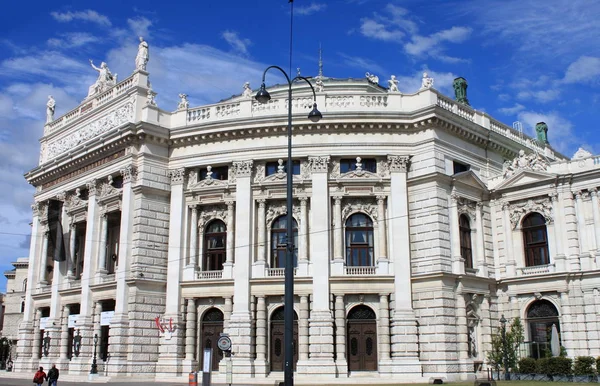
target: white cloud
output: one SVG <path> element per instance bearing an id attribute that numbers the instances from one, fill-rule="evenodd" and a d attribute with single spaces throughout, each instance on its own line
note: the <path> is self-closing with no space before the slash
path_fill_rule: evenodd
<path id="1" fill-rule="evenodd" d="M 421 86 L 423 72 L 427 72 L 429 77 L 434 78 L 434 88 L 439 91 L 448 96 L 453 96 L 453 80 L 459 76 L 450 72 L 437 72 L 426 68 L 424 71 L 417 71 L 409 75 L 405 75 L 397 77 L 399 82 L 399 89 L 404 93 L 410 94 L 418 91 Z"/>
<path id="2" fill-rule="evenodd" d="M 525 108 L 526 107 L 521 104 L 517 103 L 515 105 L 511 107 L 499 108 L 498 111 L 502 114 L 509 116 L 511 116 L 516 114 L 524 110 Z"/>
<path id="3" fill-rule="evenodd" d="M 239 37 L 238 32 L 234 31 L 227 30 L 222 33 L 222 37 L 226 40 L 235 51 L 244 55 L 248 55 L 248 46 L 252 44 L 249 39 Z"/>
<path id="4" fill-rule="evenodd" d="M 435 56 L 440 54 L 441 44 L 445 42 L 458 43 L 467 39 L 470 35 L 472 31 L 470 28 L 464 27 L 453 27 L 449 29 L 440 31 L 425 37 L 426 36 L 412 35 L 411 42 L 404 44 L 405 51 L 409 54 L 415 56 Z M 456 58 L 448 57 L 444 55 L 442 58 L 450 59 L 452 61 L 456 61 Z"/>
<path id="5" fill-rule="evenodd" d="M 320 11 L 325 9 L 326 8 L 326 4 L 322 3 L 316 3 L 314 2 L 307 6 L 297 6 L 294 11 L 299 15 L 306 16 L 304 15 L 309 15 Z"/>
<path id="6" fill-rule="evenodd" d="M 359 69 L 363 71 L 373 73 L 376 75 L 381 74 L 387 72 L 380 65 L 373 61 L 369 59 L 361 57 L 356 56 L 352 56 L 342 53 L 337 53 L 343 60 L 344 65 L 350 67 Z"/>
<path id="7" fill-rule="evenodd" d="M 71 11 L 63 12 L 51 12 L 51 16 L 56 20 L 60 22 L 70 22 L 74 20 L 79 20 L 91 22 L 103 26 L 110 27 L 112 24 L 109 19 L 109 18 L 93 10 L 89 10 L 72 12 Z"/>
<path id="8" fill-rule="evenodd" d="M 561 93 L 559 89 L 550 89 L 546 90 L 529 91 L 524 90 L 517 93 L 516 97 L 520 100 L 527 101 L 535 103 L 547 103 L 558 99 Z"/>
<path id="9" fill-rule="evenodd" d="M 581 56 L 574 62 L 569 65 L 566 71 L 563 81 L 566 83 L 589 83 L 600 79 L 600 57 Z"/>
<path id="10" fill-rule="evenodd" d="M 86 44 L 96 42 L 100 39 L 88 33 L 84 32 L 75 32 L 73 33 L 69 33 L 61 34 L 59 38 L 54 38 L 48 39 L 47 43 L 50 47 L 57 48 L 74 48 L 86 45 Z"/>
<path id="11" fill-rule="evenodd" d="M 362 35 L 372 38 L 380 40 L 389 41 L 399 41 L 405 35 L 402 31 L 395 29 L 396 30 L 389 29 L 383 24 L 375 20 L 367 18 L 361 19 L 360 31 Z"/>
<path id="12" fill-rule="evenodd" d="M 152 26 L 152 21 L 142 16 L 131 18 L 127 19 L 128 26 L 137 36 L 141 36 L 147 38 L 150 36 L 149 28 Z"/>

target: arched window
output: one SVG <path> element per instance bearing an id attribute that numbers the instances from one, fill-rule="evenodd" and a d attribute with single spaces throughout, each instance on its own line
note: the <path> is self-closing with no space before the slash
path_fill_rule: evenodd
<path id="1" fill-rule="evenodd" d="M 556 308 L 550 301 L 542 299 L 534 302 L 530 305 L 527 311 L 527 324 L 529 325 L 530 341 L 543 344 L 538 344 L 532 345 L 532 356 L 536 358 L 543 357 L 549 354 L 552 336 L 552 325 L 556 327 L 558 333 L 560 333 L 560 324 L 558 318 L 559 314 Z"/>
<path id="2" fill-rule="evenodd" d="M 531 213 L 524 218 L 522 224 L 523 240 L 524 244 L 525 260 L 526 266 L 546 265 L 550 263 L 549 259 L 548 244 L 547 231 L 544 217 L 538 213 Z"/>
<path id="3" fill-rule="evenodd" d="M 272 259 L 271 268 L 285 268 L 285 261 L 287 244 L 286 246 L 287 224 L 287 216 L 284 215 L 279 217 L 273 221 L 271 228 L 271 248 L 272 252 L 271 257 Z M 298 229 L 296 220 L 293 218 L 294 256 L 294 267 L 297 266 L 298 242 Z"/>
<path id="4" fill-rule="evenodd" d="M 460 245 L 460 252 L 461 256 L 464 260 L 465 269 L 466 268 L 472 269 L 473 267 L 472 247 L 471 236 L 471 230 L 469 220 L 465 214 L 461 214 L 459 218 Z"/>
<path id="5" fill-rule="evenodd" d="M 207 225 L 204 235 L 204 247 L 203 270 L 207 271 L 222 270 L 226 257 L 226 226 L 222 220 L 213 220 Z"/>
<path id="6" fill-rule="evenodd" d="M 23 282 L 22 288 L 23 292 L 26 292 L 27 286 L 27 279 L 24 279 Z"/>
<path id="7" fill-rule="evenodd" d="M 374 266 L 373 256 L 374 254 L 373 233 L 373 224 L 371 219 L 366 215 L 362 213 L 356 213 L 349 217 L 346 222 L 345 236 L 346 238 L 346 262 L 347 266 Z"/>

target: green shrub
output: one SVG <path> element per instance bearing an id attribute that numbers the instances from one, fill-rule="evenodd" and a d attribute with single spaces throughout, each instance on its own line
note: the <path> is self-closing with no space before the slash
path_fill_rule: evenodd
<path id="1" fill-rule="evenodd" d="M 536 362 L 534 358 L 532 358 L 527 357 L 519 360 L 518 365 L 518 371 L 523 374 L 528 374 L 535 373 L 536 371 Z"/>
<path id="2" fill-rule="evenodd" d="M 538 359 L 537 364 L 537 372 L 541 374 L 550 375 L 572 375 L 572 361 L 570 358 L 562 357 L 551 357 L 549 358 L 542 358 Z"/>
<path id="3" fill-rule="evenodd" d="M 576 358 L 574 364 L 574 375 L 593 375 L 594 371 L 593 367 L 595 360 L 592 356 L 580 356 Z"/>
<path id="4" fill-rule="evenodd" d="M 539 358 L 536 362 L 536 370 L 535 372 L 539 374 L 549 374 L 548 364 L 549 358 Z"/>

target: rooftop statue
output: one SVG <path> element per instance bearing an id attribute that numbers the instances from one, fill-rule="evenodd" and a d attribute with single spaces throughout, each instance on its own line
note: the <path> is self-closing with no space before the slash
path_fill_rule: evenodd
<path id="1" fill-rule="evenodd" d="M 581 159 L 591 157 L 593 154 L 590 152 L 586 150 L 581 147 L 579 147 L 577 151 L 573 156 L 572 159 Z"/>
<path id="2" fill-rule="evenodd" d="M 89 87 L 88 93 L 88 97 L 101 92 L 105 91 L 117 83 L 117 75 L 111 73 L 106 63 L 102 61 L 99 68 L 94 65 L 92 60 L 90 59 L 90 63 L 92 68 L 98 72 L 98 77 L 96 81 L 93 85 Z"/>
<path id="3" fill-rule="evenodd" d="M 544 122 L 538 122 L 535 127 L 538 142 L 542 144 L 549 144 L 549 142 L 547 136 L 548 127 L 546 123 Z"/>
<path id="4" fill-rule="evenodd" d="M 252 90 L 249 82 L 245 82 L 243 86 L 243 91 L 242 96 L 246 98 L 248 98 L 252 97 Z"/>
<path id="5" fill-rule="evenodd" d="M 517 170 L 524 169 L 536 171 L 540 171 L 545 172 L 549 166 L 547 161 L 542 158 L 538 154 L 534 153 L 527 155 L 524 150 L 520 150 L 518 156 L 511 161 L 505 161 L 503 168 L 503 175 L 505 179 L 513 175 Z"/>
<path id="6" fill-rule="evenodd" d="M 368 72 L 367 71 L 365 75 L 369 82 L 376 84 L 380 83 L 379 82 L 379 80 L 378 76 L 374 75 L 375 74 L 371 74 Z"/>
<path id="7" fill-rule="evenodd" d="M 182 94 L 179 94 L 180 101 L 177 108 L 179 110 L 189 109 L 189 101 L 187 100 L 187 96 L 189 95 L 185 94 L 181 93 Z"/>
<path id="8" fill-rule="evenodd" d="M 49 95 L 48 98 L 46 113 L 46 123 L 51 123 L 54 119 L 54 115 L 55 111 L 56 103 L 52 95 Z"/>
<path id="9" fill-rule="evenodd" d="M 469 105 L 470 105 L 467 96 L 467 89 L 468 85 L 466 79 L 462 78 L 463 77 L 459 77 L 455 79 L 454 80 L 453 85 L 455 93 L 455 98 L 457 102 L 462 104 Z"/>
<path id="10" fill-rule="evenodd" d="M 434 79 L 428 76 L 427 72 L 425 72 L 423 73 L 421 89 L 425 89 L 430 88 L 432 87 L 434 83 Z"/>
<path id="11" fill-rule="evenodd" d="M 391 77 L 388 81 L 388 92 L 392 93 L 393 92 L 399 92 L 398 84 L 398 80 L 397 80 L 395 75 L 391 75 Z"/>
<path id="12" fill-rule="evenodd" d="M 323 92 L 324 90 L 324 84 L 321 76 L 320 75 L 315 78 L 315 91 L 318 92 Z"/>
<path id="13" fill-rule="evenodd" d="M 147 42 L 140 36 L 139 38 L 140 42 L 138 48 L 138 52 L 135 60 L 136 70 L 146 71 L 146 67 L 149 60 L 149 47 Z"/>

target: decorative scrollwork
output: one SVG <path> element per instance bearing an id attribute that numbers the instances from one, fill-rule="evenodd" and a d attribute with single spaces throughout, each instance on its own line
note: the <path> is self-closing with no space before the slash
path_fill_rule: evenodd
<path id="1" fill-rule="evenodd" d="M 515 229 L 524 215 L 532 212 L 536 212 L 542 214 L 548 224 L 553 223 L 553 211 L 552 204 L 549 197 L 538 199 L 537 200 L 531 199 L 526 201 L 509 205 L 508 208 L 510 215 L 510 219 L 513 229 Z"/>
<path id="2" fill-rule="evenodd" d="M 390 172 L 402 172 L 406 173 L 408 170 L 410 157 L 408 156 L 388 155 L 387 159 L 388 159 L 389 168 Z"/>

